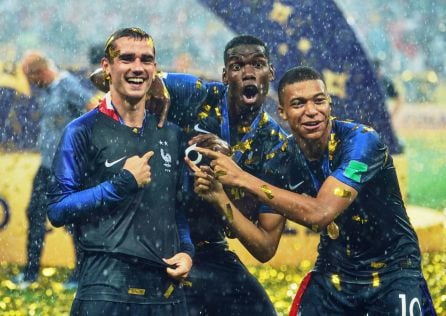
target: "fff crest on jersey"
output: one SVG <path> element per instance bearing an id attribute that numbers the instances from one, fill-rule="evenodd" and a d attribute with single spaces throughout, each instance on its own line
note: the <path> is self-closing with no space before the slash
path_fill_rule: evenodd
<path id="1" fill-rule="evenodd" d="M 160 141 L 159 143 L 161 147 L 160 150 L 161 157 L 163 160 L 164 161 L 163 166 L 165 167 L 165 171 L 168 172 L 172 171 L 171 170 L 172 164 L 172 158 L 171 156 L 167 151 L 168 144 L 167 141 Z M 164 149 L 163 147 L 164 145 Z"/>

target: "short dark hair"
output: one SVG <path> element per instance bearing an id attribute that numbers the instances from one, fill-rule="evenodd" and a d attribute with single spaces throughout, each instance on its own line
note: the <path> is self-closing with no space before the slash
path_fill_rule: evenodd
<path id="1" fill-rule="evenodd" d="M 310 67 L 304 66 L 300 66 L 298 67 L 294 67 L 288 70 L 281 78 L 278 85 L 279 103 L 282 104 L 282 99 L 283 89 L 288 85 L 299 82 L 311 80 L 320 80 L 325 83 L 323 76 L 319 72 L 314 69 Z"/>
<path id="2" fill-rule="evenodd" d="M 115 47 L 114 45 L 116 40 L 123 37 L 128 37 L 133 39 L 140 40 L 146 39 L 152 41 L 153 45 L 154 55 L 155 53 L 155 45 L 152 36 L 151 36 L 143 30 L 139 28 L 135 27 L 129 28 L 123 28 L 119 29 L 112 34 L 107 40 L 104 46 L 104 55 L 111 63 L 113 60 L 113 52 Z"/>
<path id="3" fill-rule="evenodd" d="M 266 43 L 258 38 L 254 36 L 250 35 L 241 35 L 235 37 L 228 42 L 225 47 L 224 52 L 224 64 L 227 65 L 228 59 L 228 50 L 229 50 L 237 46 L 244 45 L 258 45 L 263 47 L 265 51 L 265 54 L 268 60 L 270 56 L 268 47 Z"/>

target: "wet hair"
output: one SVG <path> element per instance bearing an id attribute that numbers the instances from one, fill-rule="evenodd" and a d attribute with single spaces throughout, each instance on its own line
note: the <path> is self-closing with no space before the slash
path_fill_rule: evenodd
<path id="1" fill-rule="evenodd" d="M 295 83 L 300 82 L 312 80 L 320 80 L 326 84 L 321 74 L 313 68 L 304 66 L 300 66 L 298 67 L 294 67 L 288 70 L 281 78 L 278 85 L 279 103 L 282 104 L 282 97 L 285 86 Z"/>
<path id="2" fill-rule="evenodd" d="M 150 35 L 143 30 L 139 28 L 135 27 L 129 28 L 123 28 L 116 31 L 108 38 L 104 46 L 104 57 L 108 59 L 112 63 L 116 53 L 115 50 L 115 45 L 116 40 L 120 38 L 125 37 L 131 38 L 137 40 L 145 40 L 152 41 L 153 45 L 154 55 L 155 53 L 155 47 L 153 39 Z"/>
<path id="3" fill-rule="evenodd" d="M 244 45 L 258 45 L 264 48 L 265 54 L 268 60 L 269 60 L 269 50 L 265 42 L 254 36 L 250 35 L 242 35 L 235 37 L 226 44 L 224 51 L 224 64 L 227 65 L 228 59 L 228 50 L 229 50 L 237 46 Z"/>

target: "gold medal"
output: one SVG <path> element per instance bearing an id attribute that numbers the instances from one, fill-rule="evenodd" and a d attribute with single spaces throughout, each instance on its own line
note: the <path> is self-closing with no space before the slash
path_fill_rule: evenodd
<path id="1" fill-rule="evenodd" d="M 339 236 L 340 231 L 338 226 L 333 220 L 327 227 L 327 233 L 329 237 L 333 240 L 337 239 Z"/>

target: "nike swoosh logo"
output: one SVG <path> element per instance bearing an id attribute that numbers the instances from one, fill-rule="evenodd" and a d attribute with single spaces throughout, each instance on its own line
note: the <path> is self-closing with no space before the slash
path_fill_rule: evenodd
<path id="1" fill-rule="evenodd" d="M 302 181 L 300 182 L 295 185 L 288 184 L 290 189 L 291 190 L 293 191 L 294 190 L 304 183 L 304 181 Z"/>
<path id="2" fill-rule="evenodd" d="M 122 157 L 114 161 L 110 162 L 109 163 L 107 159 L 105 162 L 105 167 L 109 168 L 118 163 L 127 157 L 125 156 L 123 157 Z"/>
<path id="3" fill-rule="evenodd" d="M 211 132 L 204 130 L 200 128 L 198 122 L 196 125 L 195 123 L 194 129 L 195 131 L 207 134 Z"/>

